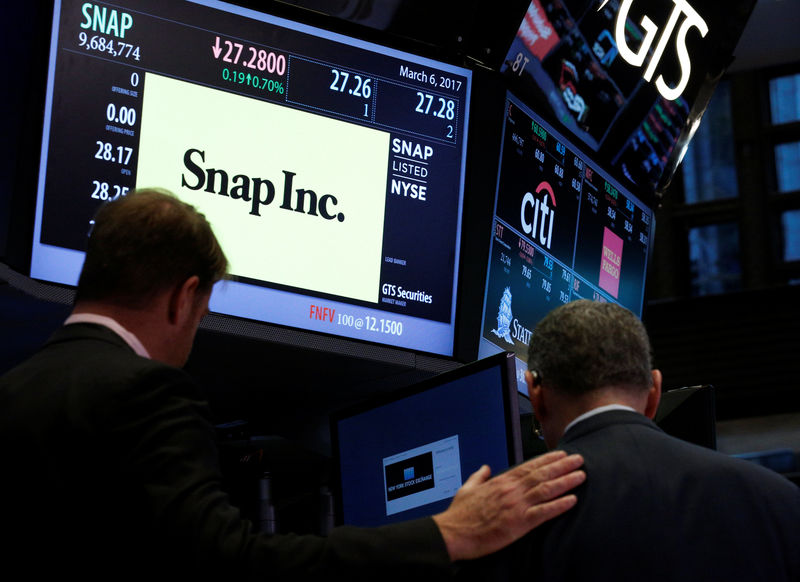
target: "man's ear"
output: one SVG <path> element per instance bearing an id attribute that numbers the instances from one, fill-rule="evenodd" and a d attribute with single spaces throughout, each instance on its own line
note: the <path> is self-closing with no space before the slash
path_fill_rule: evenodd
<path id="1" fill-rule="evenodd" d="M 527 385 L 529 398 L 536 418 L 541 421 L 542 415 L 545 410 L 545 406 L 541 382 L 536 380 L 530 370 L 526 370 L 524 374 L 525 380 Z"/>
<path id="2" fill-rule="evenodd" d="M 175 285 L 170 295 L 168 309 L 169 322 L 174 325 L 179 325 L 192 314 L 199 285 L 199 276 L 193 275 L 181 283 Z"/>
<path id="3" fill-rule="evenodd" d="M 653 419 L 655 416 L 660 402 L 662 385 L 662 373 L 656 369 L 652 371 L 652 386 L 648 389 L 647 400 L 644 413 L 648 418 Z"/>

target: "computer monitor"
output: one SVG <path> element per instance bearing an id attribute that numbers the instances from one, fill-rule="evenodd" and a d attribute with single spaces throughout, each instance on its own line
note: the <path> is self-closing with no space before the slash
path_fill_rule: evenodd
<path id="1" fill-rule="evenodd" d="M 528 393 L 523 374 L 527 360 L 527 347 L 537 322 L 556 306 L 580 298 L 618 303 L 642 317 L 647 266 L 654 230 L 653 208 L 630 189 L 615 179 L 589 155 L 558 131 L 515 95 L 508 92 L 496 190 L 493 229 L 491 235 L 478 354 L 480 358 L 498 351 L 514 351 L 516 357 L 519 392 Z"/>
<path id="2" fill-rule="evenodd" d="M 446 508 L 462 483 L 483 464 L 488 464 L 495 475 L 522 460 L 518 399 L 514 378 L 513 354 L 500 353 L 442 374 L 369 402 L 337 412 L 331 416 L 332 448 L 338 479 L 336 515 L 338 523 L 361 526 L 375 526 L 434 514 Z"/>
<path id="3" fill-rule="evenodd" d="M 233 279 L 215 287 L 209 308 L 217 314 L 442 356 L 453 355 L 462 205 L 472 76 L 468 69 L 344 34 L 216 0 L 179 1 L 121 0 L 113 4 L 54 0 L 47 79 L 29 275 L 33 279 L 68 286 L 76 285 L 93 214 L 100 205 L 142 187 L 166 188 L 207 215 L 229 259 Z"/>

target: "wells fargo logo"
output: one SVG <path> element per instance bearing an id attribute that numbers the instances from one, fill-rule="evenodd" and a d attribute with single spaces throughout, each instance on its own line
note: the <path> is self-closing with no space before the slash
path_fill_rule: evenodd
<path id="1" fill-rule="evenodd" d="M 621 0 L 615 23 L 615 40 L 619 54 L 626 62 L 635 67 L 642 67 L 653 44 L 660 31 L 660 36 L 642 77 L 650 83 L 658 68 L 665 50 L 673 35 L 681 72 L 680 81 L 671 88 L 660 74 L 656 79 L 655 85 L 661 95 L 666 99 L 672 101 L 681 96 L 688 83 L 691 72 L 691 60 L 686 44 L 687 34 L 695 27 L 704 38 L 709 30 L 705 21 L 686 0 L 673 0 L 674 8 L 662 29 L 646 15 L 642 19 L 640 24 L 645 33 L 640 46 L 635 50 L 628 46 L 625 36 L 626 25 L 633 0 Z M 602 10 L 610 0 L 604 0 L 597 11 Z M 677 26 L 682 17 L 682 23 Z"/>

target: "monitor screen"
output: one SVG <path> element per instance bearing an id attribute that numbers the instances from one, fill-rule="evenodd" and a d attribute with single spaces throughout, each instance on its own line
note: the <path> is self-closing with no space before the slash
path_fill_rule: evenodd
<path id="1" fill-rule="evenodd" d="M 568 140 L 510 92 L 507 97 L 485 292 L 479 358 L 498 351 L 513 351 L 517 357 L 520 392 L 527 393 L 523 376 L 527 359 L 527 346 L 536 324 L 550 310 L 563 303 L 582 298 L 618 303 L 642 317 L 647 263 L 654 229 L 653 209 L 617 181 L 588 155 Z"/>
<path id="2" fill-rule="evenodd" d="M 471 72 L 463 68 L 215 0 L 180 1 L 120 0 L 114 3 L 55 0 L 54 5 L 30 276 L 47 282 L 76 285 L 91 219 L 98 206 L 141 187 L 164 187 L 206 214 L 230 260 L 232 279 L 216 286 L 209 307 L 216 313 L 445 356 L 452 356 Z"/>
<path id="3" fill-rule="evenodd" d="M 333 454 L 339 477 L 337 515 L 339 523 L 361 526 L 375 526 L 434 514 L 445 509 L 458 489 L 475 470 L 488 463 L 495 475 L 522 460 L 518 398 L 514 377 L 513 354 L 501 353 L 438 375 L 420 383 L 359 406 L 335 413 L 331 419 Z"/>
<path id="4" fill-rule="evenodd" d="M 629 0 L 531 0 L 501 68 L 508 78 L 518 81 L 518 91 L 537 97 L 547 106 L 549 115 L 556 119 L 623 181 L 663 194 L 704 111 L 715 86 L 730 62 L 733 51 L 756 0 L 725 2 L 710 0 L 633 2 Z"/>

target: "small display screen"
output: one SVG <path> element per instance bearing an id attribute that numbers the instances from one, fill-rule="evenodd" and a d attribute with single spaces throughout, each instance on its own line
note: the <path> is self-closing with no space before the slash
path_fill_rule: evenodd
<path id="1" fill-rule="evenodd" d="M 216 287 L 209 307 L 218 313 L 442 355 L 452 355 L 471 72 L 465 69 L 214 0 L 189 1 L 121 0 L 116 3 L 55 1 L 31 270 L 32 278 L 69 285 L 76 285 L 93 214 L 99 205 L 144 187 L 164 187 L 206 214 L 230 261 L 233 279 Z"/>
<path id="2" fill-rule="evenodd" d="M 504 352 L 483 359 L 368 403 L 334 414 L 331 420 L 335 464 L 339 473 L 337 514 L 341 523 L 360 526 L 376 526 L 437 513 L 447 507 L 455 493 L 474 471 L 487 463 L 495 475 L 522 460 L 518 398 L 514 376 L 513 355 Z"/>
<path id="3" fill-rule="evenodd" d="M 652 209 L 619 183 L 518 99 L 509 93 L 507 99 L 485 294 L 480 349 L 480 357 L 502 350 L 512 351 L 517 355 L 519 391 L 526 392 L 523 376 L 527 360 L 527 347 L 537 322 L 556 306 L 580 298 L 619 303 L 641 317 L 648 257 L 654 227 Z"/>

